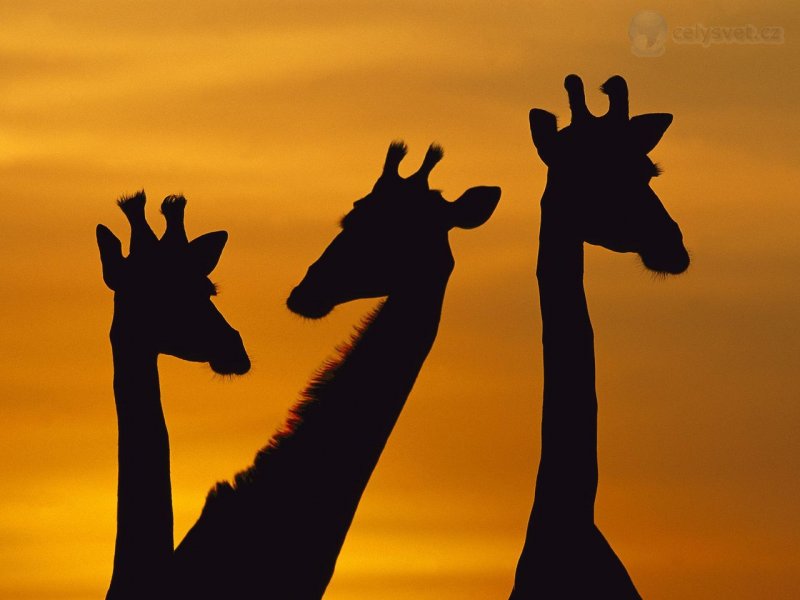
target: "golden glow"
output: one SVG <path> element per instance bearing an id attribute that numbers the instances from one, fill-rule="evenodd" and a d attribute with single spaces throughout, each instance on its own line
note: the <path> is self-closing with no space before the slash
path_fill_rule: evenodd
<path id="1" fill-rule="evenodd" d="M 3 91 L 0 95 L 0 190 L 4 204 L 0 307 L 5 331 L 0 357 L 3 374 L 1 468 L 6 480 L 0 503 L 0 598 L 102 598 L 110 575 L 115 526 L 116 438 L 108 338 L 112 296 L 102 283 L 93 229 L 101 221 L 122 236 L 126 227 L 113 199 L 144 186 L 152 202 L 172 192 L 187 194 L 189 235 L 224 228 L 232 235 L 215 278 L 222 286 L 218 306 L 243 335 L 254 360 L 254 372 L 235 382 L 216 379 L 206 367 L 161 359 L 162 392 L 171 436 L 177 540 L 192 526 L 210 485 L 244 467 L 278 424 L 309 376 L 372 303 L 341 307 L 325 322 L 306 323 L 285 311 L 283 299 L 334 233 L 337 218 L 373 185 L 389 140 L 403 137 L 411 149 L 403 168 L 413 169 L 432 140 L 443 144 L 447 155 L 431 179 L 451 199 L 472 184 L 501 184 L 504 198 L 485 228 L 451 235 L 456 262 L 439 337 L 363 501 L 328 594 L 330 600 L 506 598 L 527 522 L 538 455 L 540 404 L 540 332 L 534 273 L 539 196 L 545 180 L 526 127 L 531 105 L 567 114 L 563 75 L 578 71 L 587 83 L 589 107 L 601 113 L 604 99 L 594 88 L 615 72 L 630 81 L 632 112 L 674 111 L 676 121 L 652 156 L 666 168 L 653 187 L 681 224 L 695 263 L 685 277 L 654 282 L 633 259 L 591 249 L 587 253 L 587 287 L 597 340 L 601 476 L 596 517 L 646 598 L 795 598 L 800 587 L 797 370 L 800 243 L 796 182 L 798 19 L 792 3 L 765 6 L 752 0 L 706 9 L 684 1 L 658 7 L 671 27 L 694 24 L 780 26 L 787 32 L 785 44 L 689 45 L 669 41 L 661 58 L 634 57 L 626 32 L 638 3 L 442 2 L 117 2 L 5 2 L 0 27 Z"/>

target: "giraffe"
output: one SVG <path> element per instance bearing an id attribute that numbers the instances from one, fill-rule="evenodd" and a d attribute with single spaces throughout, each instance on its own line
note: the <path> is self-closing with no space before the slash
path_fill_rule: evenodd
<path id="1" fill-rule="evenodd" d="M 475 228 L 488 220 L 500 199 L 499 187 L 471 187 L 456 201 L 447 202 L 439 191 L 429 189 L 428 175 L 443 156 L 441 148 L 431 145 L 420 168 L 406 179 L 397 172 L 407 149 L 401 141 L 390 144 L 382 172 L 370 193 L 356 202 L 341 222 L 341 230 L 287 298 L 288 309 L 310 319 L 322 318 L 338 305 L 358 298 L 386 298 L 360 325 L 349 344 L 317 373 L 292 409 L 285 425 L 257 455 L 252 466 L 236 475 L 233 483 L 221 482 L 210 492 L 200 517 L 175 551 L 172 567 L 172 596 L 298 599 L 320 599 L 331 578 L 341 548 L 363 492 L 437 334 L 446 286 L 455 263 L 447 237 L 450 228 Z"/>
<path id="2" fill-rule="evenodd" d="M 660 172 L 648 156 L 672 121 L 672 115 L 655 113 L 628 117 L 628 86 L 621 76 L 613 76 L 600 88 L 609 98 L 609 110 L 602 118 L 591 115 L 586 107 L 583 84 L 577 75 L 569 75 L 565 81 L 571 112 L 571 124 L 558 131 L 554 114 L 537 108 L 530 111 L 530 127 L 535 148 L 548 169 L 546 186 L 542 198 L 537 274 L 543 329 L 544 382 L 540 461 L 535 488 L 535 497 L 522 552 L 518 563 L 511 600 L 538 598 L 641 598 L 625 568 L 594 522 L 594 505 L 598 481 L 597 452 L 597 410 L 593 334 L 583 284 L 583 243 L 591 243 L 618 252 L 636 252 L 647 269 L 660 274 L 680 274 L 690 266 L 679 227 L 671 218 L 650 186 L 650 179 Z"/>
<path id="3" fill-rule="evenodd" d="M 168 434 L 161 405 L 157 360 L 158 354 L 167 354 L 191 361 L 208 362 L 215 372 L 226 375 L 243 374 L 249 370 L 250 362 L 238 332 L 227 323 L 211 301 L 216 292 L 208 277 L 216 265 L 227 239 L 225 231 L 209 233 L 188 242 L 183 220 L 186 201 L 182 196 L 167 196 L 160 207 L 168 226 L 159 240 L 145 219 L 146 194 L 141 191 L 118 201 L 131 226 L 129 257 L 123 257 L 120 240 L 106 227 L 98 224 L 96 231 L 104 281 L 114 293 L 114 311 L 110 334 L 114 372 L 113 384 L 118 422 L 118 487 L 117 530 L 112 578 L 107 599 L 151 598 L 168 576 L 173 550 L 173 531 Z"/>

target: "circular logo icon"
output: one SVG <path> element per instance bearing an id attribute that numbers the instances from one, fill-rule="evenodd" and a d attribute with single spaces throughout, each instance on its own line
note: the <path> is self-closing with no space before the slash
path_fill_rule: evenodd
<path id="1" fill-rule="evenodd" d="M 629 26 L 628 33 L 631 44 L 631 50 L 634 55 L 642 57 L 656 57 L 664 54 L 668 30 L 666 21 L 662 15 L 653 11 L 641 11 L 632 18 Z"/>

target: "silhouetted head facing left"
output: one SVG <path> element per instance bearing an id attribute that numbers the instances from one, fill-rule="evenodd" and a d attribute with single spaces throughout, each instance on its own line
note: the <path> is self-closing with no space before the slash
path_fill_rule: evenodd
<path id="1" fill-rule="evenodd" d="M 144 352 L 169 354 L 189 361 L 208 362 L 215 372 L 226 375 L 247 373 L 250 363 L 239 333 L 228 324 L 211 300 L 217 291 L 208 276 L 217 264 L 227 239 L 227 233 L 223 231 L 208 233 L 189 242 L 184 227 L 184 212 L 186 201 L 182 196 L 167 196 L 160 209 L 167 222 L 166 231 L 159 241 L 145 218 L 145 192 L 141 191 L 118 201 L 131 226 L 130 256 L 123 257 L 120 240 L 105 226 L 97 225 L 97 240 L 101 257 L 104 281 L 115 293 L 115 306 L 112 336 L 133 349 Z"/>
<path id="2" fill-rule="evenodd" d="M 672 121 L 672 115 L 664 113 L 643 114 L 629 118 L 627 84 L 621 76 L 613 76 L 600 88 L 609 98 L 609 111 L 601 117 L 593 116 L 586 106 L 583 83 L 577 75 L 568 75 L 565 81 L 571 112 L 571 124 L 558 131 L 554 114 L 540 109 L 530 110 L 530 124 L 533 141 L 541 158 L 548 167 L 548 183 L 542 201 L 542 209 L 556 212 L 569 222 L 584 241 L 619 252 L 634 252 L 639 254 L 645 266 L 652 271 L 675 274 L 685 271 L 689 265 L 689 256 L 683 244 L 681 231 L 650 187 L 650 180 L 659 174 L 659 168 L 646 156 L 656 145 Z"/>
<path id="3" fill-rule="evenodd" d="M 310 266 L 305 277 L 289 296 L 286 304 L 293 312 L 309 318 L 319 318 L 328 314 L 335 306 L 356 299 L 387 296 L 398 291 L 424 285 L 426 279 L 449 275 L 454 265 L 448 238 L 448 231 L 455 227 L 466 229 L 478 227 L 488 220 L 499 202 L 501 188 L 485 186 L 471 188 L 455 201 L 446 201 L 440 191 L 430 189 L 427 177 L 443 156 L 442 148 L 430 145 L 420 168 L 406 179 L 399 174 L 399 165 L 408 150 L 403 142 L 393 142 L 389 147 L 382 173 L 369 194 L 354 203 L 352 210 L 341 219 L 341 230 L 316 262 Z"/>

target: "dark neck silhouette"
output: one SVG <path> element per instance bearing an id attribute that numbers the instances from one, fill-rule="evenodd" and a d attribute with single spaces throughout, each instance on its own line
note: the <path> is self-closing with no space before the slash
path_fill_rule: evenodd
<path id="1" fill-rule="evenodd" d="M 530 115 L 531 133 L 539 155 L 548 167 L 548 180 L 541 202 L 541 218 L 537 272 L 543 328 L 544 382 L 540 464 L 536 481 L 535 498 L 525 542 L 517 568 L 512 600 L 539 598 L 640 598 L 628 573 L 595 524 L 594 507 L 598 481 L 597 450 L 597 406 L 593 334 L 583 286 L 583 243 L 588 242 L 619 252 L 637 252 L 646 267 L 659 273 L 681 273 L 690 264 L 679 229 L 649 186 L 649 179 L 659 173 L 647 156 L 671 122 L 671 115 L 653 114 L 628 118 L 627 84 L 620 76 L 610 78 L 601 89 L 610 97 L 609 114 L 598 118 L 587 112 L 581 80 L 573 74 L 565 81 L 572 113 L 572 124 L 558 132 L 554 115 L 535 108 Z"/>
<path id="2" fill-rule="evenodd" d="M 130 255 L 123 258 L 120 240 L 103 225 L 96 227 L 105 283 L 114 291 L 114 315 L 110 334 L 114 367 L 114 389 L 119 431 L 119 460 L 117 532 L 112 580 L 107 597 L 114 600 L 152 597 L 167 581 L 173 549 L 173 537 L 168 435 L 161 406 L 157 362 L 158 353 L 170 354 L 189 360 L 209 362 L 218 374 L 246 373 L 250 365 L 239 334 L 228 325 L 209 299 L 216 291 L 207 277 L 216 264 L 228 235 L 223 232 L 210 233 L 188 242 L 183 225 L 185 199 L 173 195 L 165 199 L 161 208 L 169 226 L 161 240 L 157 239 L 144 217 L 145 195 L 141 192 L 118 202 L 131 224 Z"/>
<path id="3" fill-rule="evenodd" d="M 360 298 L 388 297 L 359 328 L 347 348 L 321 369 L 291 413 L 285 426 L 257 456 L 252 467 L 238 474 L 232 484 L 219 483 L 209 496 L 199 520 L 176 550 L 173 567 L 174 597 L 201 597 L 321 599 L 363 492 L 437 334 L 445 290 L 454 265 L 447 234 L 452 227 L 473 228 L 488 220 L 499 199 L 500 188 L 474 187 L 452 203 L 428 186 L 428 174 L 442 156 L 440 148 L 431 147 L 420 170 L 406 179 L 398 175 L 398 166 L 406 152 L 404 144 L 391 144 L 382 174 L 369 195 L 358 201 L 342 221 L 342 229 L 286 301 L 291 310 L 310 319 L 323 317 L 339 304 Z"/>

